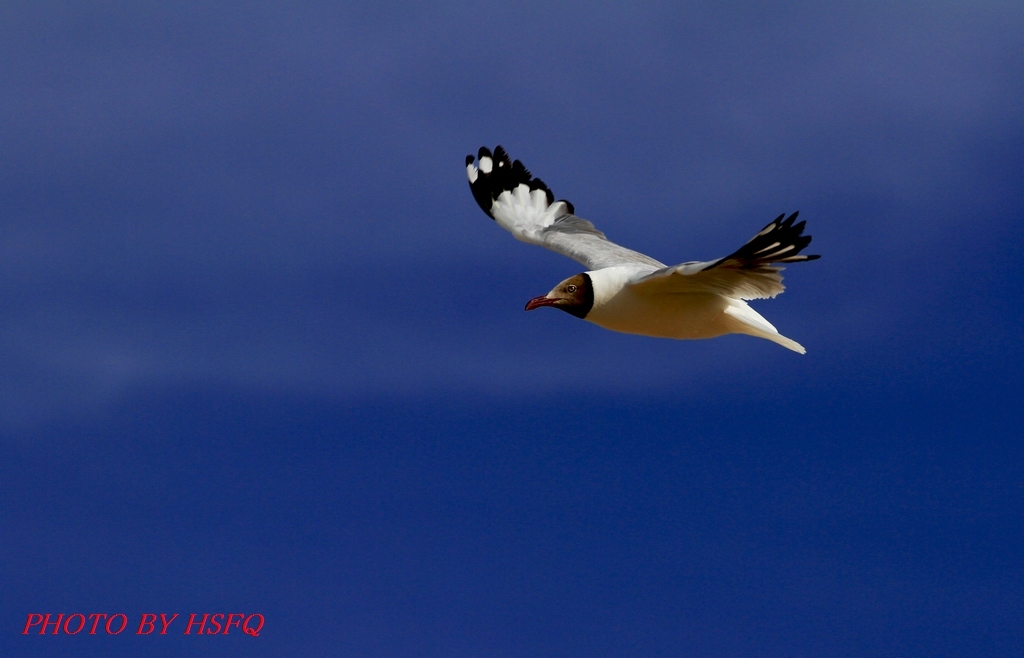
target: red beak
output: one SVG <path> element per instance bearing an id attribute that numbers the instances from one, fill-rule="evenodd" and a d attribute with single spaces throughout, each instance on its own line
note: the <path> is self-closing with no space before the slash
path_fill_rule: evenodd
<path id="1" fill-rule="evenodd" d="M 555 305 L 558 299 L 545 296 L 539 296 L 528 301 L 525 307 L 526 312 L 544 306 L 551 306 Z"/>

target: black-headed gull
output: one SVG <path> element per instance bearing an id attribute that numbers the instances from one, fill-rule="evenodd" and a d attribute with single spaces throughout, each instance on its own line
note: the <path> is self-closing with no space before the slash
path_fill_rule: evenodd
<path id="1" fill-rule="evenodd" d="M 519 240 L 551 249 L 584 265 L 589 270 L 562 281 L 548 293 L 528 301 L 526 311 L 548 305 L 608 329 L 620 332 L 678 339 L 709 338 L 731 333 L 745 334 L 767 339 L 799 353 L 806 353 L 802 345 L 781 335 L 776 328 L 747 304 L 745 300 L 774 297 L 783 291 L 781 267 L 772 264 L 814 260 L 820 256 L 799 254 L 811 242 L 811 236 L 802 234 L 805 221 L 794 223 L 798 213 L 780 215 L 734 253 L 711 262 L 688 262 L 670 267 L 650 257 L 610 242 L 592 223 L 574 215 L 574 206 L 566 200 L 555 201 L 552 193 L 540 179 L 534 178 L 519 160 L 512 161 L 500 145 L 493 151 L 481 146 L 475 162 L 472 154 L 466 157 L 467 175 L 474 199 L 487 214 Z"/>

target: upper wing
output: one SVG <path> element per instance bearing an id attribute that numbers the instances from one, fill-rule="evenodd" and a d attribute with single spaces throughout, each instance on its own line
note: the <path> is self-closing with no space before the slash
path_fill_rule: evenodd
<path id="1" fill-rule="evenodd" d="M 710 262 L 690 262 L 661 269 L 637 280 L 629 285 L 639 294 L 710 292 L 743 299 L 770 298 L 784 291 L 780 272 L 783 268 L 771 264 L 819 259 L 819 255 L 800 255 L 801 251 L 811 242 L 811 236 L 802 234 L 806 222 L 793 223 L 799 213 L 795 212 L 787 218 L 782 214 L 763 229 L 742 247 L 731 255 Z"/>
<path id="2" fill-rule="evenodd" d="M 573 205 L 565 200 L 555 201 L 552 193 L 540 179 L 534 178 L 518 159 L 512 162 L 502 146 L 497 146 L 492 154 L 485 146 L 479 149 L 476 165 L 472 155 L 467 156 L 466 165 L 469 182 L 473 195 L 480 207 L 500 225 L 521 241 L 540 245 L 573 259 L 592 270 L 619 265 L 644 265 L 657 268 L 665 267 L 659 261 L 611 242 L 588 221 L 574 215 Z"/>

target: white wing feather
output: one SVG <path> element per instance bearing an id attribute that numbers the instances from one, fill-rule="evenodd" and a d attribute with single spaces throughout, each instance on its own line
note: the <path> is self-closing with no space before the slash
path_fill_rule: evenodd
<path id="1" fill-rule="evenodd" d="M 504 150 L 499 145 L 493 155 L 487 148 L 481 148 L 475 165 L 473 156 L 467 156 L 467 173 L 473 194 L 481 208 L 500 225 L 520 241 L 541 246 L 566 256 L 593 270 L 620 265 L 639 265 L 654 269 L 666 267 L 661 262 L 612 242 L 590 222 L 574 215 L 573 205 L 565 200 L 554 201 L 551 193 L 541 180 L 533 177 L 518 160 L 511 162 Z"/>

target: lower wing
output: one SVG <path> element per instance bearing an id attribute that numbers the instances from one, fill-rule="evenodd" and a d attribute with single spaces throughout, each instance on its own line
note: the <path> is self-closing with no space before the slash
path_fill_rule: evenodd
<path id="1" fill-rule="evenodd" d="M 805 221 L 795 223 L 798 213 L 794 212 L 787 218 L 784 213 L 770 223 L 736 252 L 718 260 L 705 262 L 689 262 L 660 269 L 630 284 L 634 292 L 641 294 L 686 293 L 714 293 L 741 299 L 772 298 L 785 290 L 780 272 L 783 268 L 774 264 L 816 260 L 819 255 L 804 255 L 800 253 L 811 241 L 811 236 L 802 234 Z"/>

